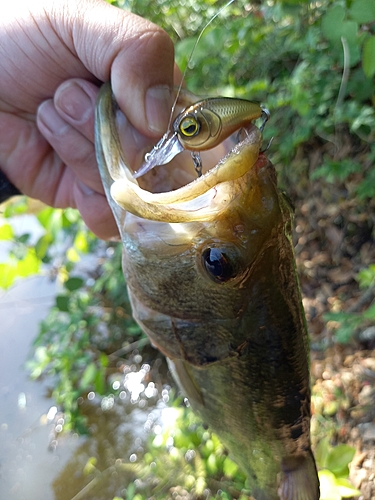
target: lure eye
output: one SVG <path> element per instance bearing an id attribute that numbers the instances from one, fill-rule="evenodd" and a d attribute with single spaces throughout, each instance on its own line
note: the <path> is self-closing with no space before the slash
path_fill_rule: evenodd
<path id="1" fill-rule="evenodd" d="M 194 116 L 189 116 L 189 115 L 185 117 L 184 117 L 181 122 L 179 126 L 179 129 L 181 133 L 184 137 L 193 137 L 199 132 L 200 128 L 199 122 L 197 120 Z"/>
<path id="2" fill-rule="evenodd" d="M 232 264 L 231 259 L 226 253 L 219 248 L 212 247 L 214 248 L 208 248 L 203 252 L 202 257 L 203 265 L 208 273 L 211 279 L 217 282 L 222 283 L 226 282 L 237 275 L 236 266 Z"/>

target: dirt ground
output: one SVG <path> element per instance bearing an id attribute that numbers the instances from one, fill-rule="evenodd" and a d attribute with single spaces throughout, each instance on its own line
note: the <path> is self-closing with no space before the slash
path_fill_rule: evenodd
<path id="1" fill-rule="evenodd" d="M 363 180 L 356 175 L 342 183 L 328 183 L 324 178 L 308 182 L 295 188 L 295 192 L 290 194 L 296 206 L 295 231 L 296 257 L 304 304 L 311 337 L 311 363 L 314 419 L 312 425 L 313 439 L 319 439 L 325 435 L 329 436 L 332 444 L 345 443 L 355 447 L 357 451 L 350 468 L 350 480 L 362 492 L 361 500 L 375 500 L 375 321 L 364 321 L 354 332 L 348 343 L 338 343 L 337 333 L 339 324 L 335 321 L 326 321 L 323 317 L 326 313 L 343 311 L 356 313 L 360 316 L 375 300 L 375 286 L 361 290 L 356 279 L 357 273 L 375 262 L 375 200 L 360 203 L 352 195 L 354 186 Z M 303 156 L 309 158 L 305 166 L 307 179 L 316 165 L 321 164 L 325 151 L 312 149 L 308 153 L 304 152 Z"/>

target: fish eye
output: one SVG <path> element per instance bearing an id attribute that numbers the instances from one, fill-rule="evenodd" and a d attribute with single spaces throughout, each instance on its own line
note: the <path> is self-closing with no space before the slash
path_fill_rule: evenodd
<path id="1" fill-rule="evenodd" d="M 196 135 L 199 131 L 200 127 L 199 123 L 195 117 L 190 115 L 188 115 L 182 119 L 180 125 L 179 124 L 179 129 L 181 133 L 184 137 L 192 137 Z"/>
<path id="2" fill-rule="evenodd" d="M 202 259 L 203 265 L 211 279 L 217 282 L 222 283 L 226 282 L 237 275 L 237 267 L 231 262 L 231 258 L 226 252 L 219 248 L 213 247 L 205 249 L 202 255 Z"/>

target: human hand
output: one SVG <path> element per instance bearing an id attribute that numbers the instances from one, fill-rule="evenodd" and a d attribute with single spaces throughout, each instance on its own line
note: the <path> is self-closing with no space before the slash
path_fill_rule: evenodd
<path id="1" fill-rule="evenodd" d="M 2 55 L 0 66 L 0 168 L 21 192 L 55 207 L 73 206 L 78 209 L 89 228 L 104 239 L 117 234 L 115 223 L 105 198 L 96 163 L 94 148 L 94 109 L 98 87 L 102 82 L 111 80 L 116 99 L 132 126 L 134 143 L 161 136 L 167 126 L 172 103 L 173 69 L 173 45 L 166 33 L 150 22 L 111 6 L 100 0 L 42 0 L 29 3 L 18 2 L 13 6 L 0 6 L 0 46 Z"/>

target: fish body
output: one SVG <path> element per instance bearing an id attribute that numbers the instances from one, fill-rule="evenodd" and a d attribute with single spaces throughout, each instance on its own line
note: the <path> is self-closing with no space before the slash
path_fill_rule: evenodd
<path id="1" fill-rule="evenodd" d="M 170 193 L 146 195 L 132 177 L 118 146 L 113 119 L 112 97 L 108 85 L 100 92 L 97 110 L 96 133 L 97 156 L 104 184 L 120 230 L 124 251 L 123 268 L 136 320 L 153 342 L 169 359 L 173 373 L 194 409 L 217 434 L 247 475 L 252 493 L 257 500 L 319 500 L 319 483 L 310 443 L 309 343 L 295 264 L 291 234 L 293 212 L 287 200 L 277 187 L 275 169 L 264 154 L 260 154 L 261 132 L 254 126 L 250 126 L 244 139 L 210 171 L 189 185 Z M 125 190 L 129 198 L 122 204 L 120 193 Z"/>

